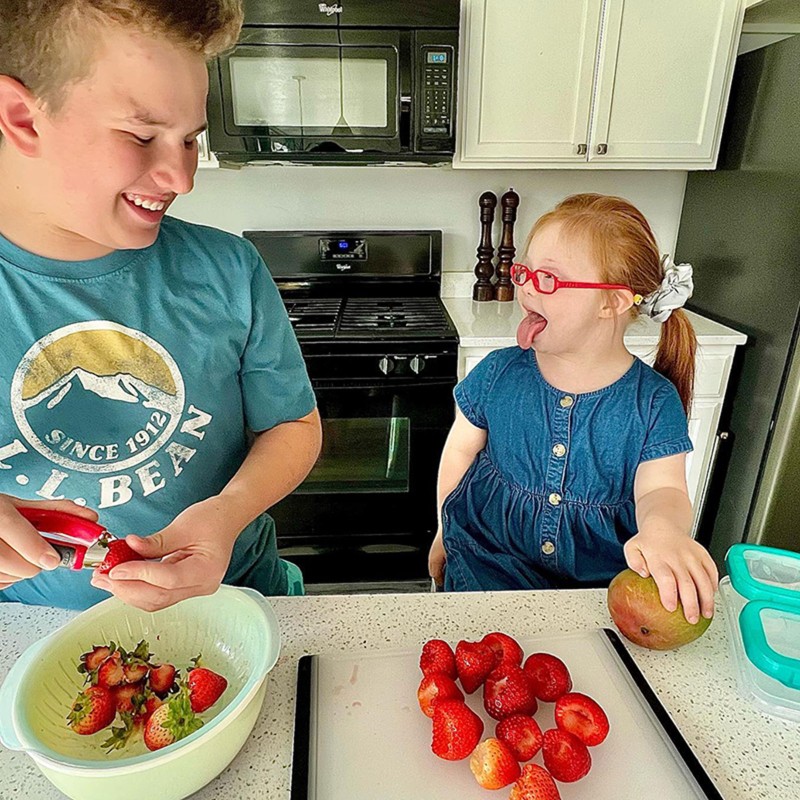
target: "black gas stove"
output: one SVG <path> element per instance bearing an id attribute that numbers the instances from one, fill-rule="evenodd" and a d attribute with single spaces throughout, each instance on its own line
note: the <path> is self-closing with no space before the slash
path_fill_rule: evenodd
<path id="1" fill-rule="evenodd" d="M 270 511 L 276 519 L 280 554 L 302 566 L 307 583 L 375 583 L 424 580 L 427 574 L 427 552 L 436 530 L 436 476 L 442 448 L 454 415 L 453 387 L 456 383 L 458 334 L 440 298 L 442 232 L 438 231 L 361 231 L 357 232 L 249 231 L 244 234 L 257 248 L 274 276 L 303 353 L 323 420 L 324 450 L 314 470 L 299 488 Z"/>

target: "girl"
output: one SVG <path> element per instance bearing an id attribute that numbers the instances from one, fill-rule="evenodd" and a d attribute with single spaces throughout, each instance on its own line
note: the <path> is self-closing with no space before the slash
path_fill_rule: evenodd
<path id="1" fill-rule="evenodd" d="M 518 346 L 489 353 L 456 388 L 457 414 L 442 455 L 438 485 L 440 526 L 429 555 L 430 574 L 446 591 L 604 586 L 626 566 L 656 580 L 664 607 L 674 611 L 679 597 L 688 622 L 711 616 L 718 571 L 705 549 L 690 537 L 692 514 L 685 478 L 685 454 L 692 449 L 686 421 L 692 393 L 696 338 L 681 307 L 692 293 L 691 267 L 662 262 L 650 225 L 636 208 L 621 198 L 591 194 L 570 196 L 535 223 L 523 249 L 524 260 L 511 268 L 524 318 L 517 331 Z M 642 312 L 663 324 L 654 369 L 628 353 L 623 338 L 627 324 Z"/>

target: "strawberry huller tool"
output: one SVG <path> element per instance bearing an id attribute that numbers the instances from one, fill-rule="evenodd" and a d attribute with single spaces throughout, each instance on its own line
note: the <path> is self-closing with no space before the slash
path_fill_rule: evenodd
<path id="1" fill-rule="evenodd" d="M 55 549 L 61 558 L 59 567 L 73 570 L 94 569 L 100 566 L 108 553 L 108 545 L 117 538 L 102 525 L 69 513 L 55 510 L 33 507 L 18 507 L 17 511 L 42 534 L 44 539 Z"/>

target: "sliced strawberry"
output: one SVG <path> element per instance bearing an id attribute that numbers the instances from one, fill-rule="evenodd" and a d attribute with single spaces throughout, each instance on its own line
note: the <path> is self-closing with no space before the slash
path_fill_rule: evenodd
<path id="1" fill-rule="evenodd" d="M 103 561 L 97 569 L 102 574 L 106 574 L 118 564 L 134 560 L 143 560 L 143 557 L 134 551 L 122 538 L 118 540 L 112 540 L 108 546 L 108 551 Z"/>
<path id="2" fill-rule="evenodd" d="M 100 666 L 97 671 L 97 684 L 109 688 L 122 684 L 125 680 L 125 675 L 121 656 L 119 651 L 115 651 L 112 655 L 107 658 Z"/>
<path id="3" fill-rule="evenodd" d="M 573 734 L 587 746 L 597 746 L 607 737 L 609 730 L 609 719 L 598 703 L 591 698 L 581 693 L 573 692 L 564 695 L 557 700 L 554 711 L 555 719 L 558 728 Z"/>
<path id="4" fill-rule="evenodd" d="M 216 702 L 226 689 L 228 684 L 226 678 L 204 667 L 199 667 L 189 671 L 187 682 L 192 711 L 200 713 L 208 709 Z"/>
<path id="5" fill-rule="evenodd" d="M 143 734 L 144 742 L 148 749 L 155 750 L 165 747 L 191 734 L 202 726 L 203 722 L 192 710 L 187 692 L 184 690 L 169 701 L 155 709 L 145 725 Z"/>
<path id="6" fill-rule="evenodd" d="M 553 702 L 572 689 L 572 680 L 569 672 L 563 661 L 550 653 L 535 653 L 528 657 L 524 665 L 525 670 L 533 680 L 534 692 L 539 700 L 547 702 Z"/>
<path id="7" fill-rule="evenodd" d="M 515 666 L 520 666 L 524 655 L 522 648 L 511 636 L 501 632 L 492 632 L 483 637 L 482 642 L 489 645 L 495 654 L 496 659 L 495 663 L 495 667 L 507 662 Z"/>
<path id="8" fill-rule="evenodd" d="M 166 696 L 170 692 L 176 689 L 176 668 L 172 665 L 167 663 L 153 666 L 150 670 L 149 675 L 149 685 L 152 691 L 162 697 Z"/>
<path id="9" fill-rule="evenodd" d="M 124 678 L 126 683 L 137 683 L 143 680 L 148 675 L 150 668 L 148 664 L 135 660 L 123 666 Z"/>
<path id="10" fill-rule="evenodd" d="M 444 674 L 434 673 L 423 677 L 418 689 L 418 701 L 421 709 L 426 716 L 432 718 L 434 704 L 441 700 L 464 700 L 464 695 L 452 678 Z"/>
<path id="11" fill-rule="evenodd" d="M 79 656 L 81 663 L 78 668 L 78 671 L 84 673 L 92 673 L 96 671 L 105 659 L 109 657 L 115 649 L 115 645 L 112 642 L 111 646 L 104 645 L 100 646 L 94 646 L 92 650 Z"/>
<path id="12" fill-rule="evenodd" d="M 554 778 L 562 782 L 574 782 L 584 777 L 589 771 L 591 767 L 591 757 L 585 744 L 574 735 L 563 730 L 557 728 L 545 731 L 544 735 L 542 753 L 545 766 Z"/>
<path id="13" fill-rule="evenodd" d="M 138 683 L 126 684 L 122 684 L 112 687 L 111 691 L 116 705 L 117 711 L 124 714 L 134 714 L 137 710 L 137 706 L 143 704 L 145 699 L 144 694 L 144 681 Z M 135 702 L 138 697 L 139 703 Z"/>
<path id="14" fill-rule="evenodd" d="M 455 700 L 442 700 L 434 705 L 431 749 L 438 757 L 449 760 L 460 760 L 468 757 L 480 741 L 484 728 L 484 722 L 465 703 Z"/>
<path id="15" fill-rule="evenodd" d="M 456 644 L 455 659 L 458 676 L 465 692 L 471 694 L 479 688 L 495 666 L 495 654 L 489 645 L 483 642 L 470 642 L 461 640 Z"/>
<path id="16" fill-rule="evenodd" d="M 527 761 L 534 757 L 542 747 L 543 735 L 540 727 L 534 718 L 528 715 L 513 715 L 503 719 L 497 724 L 495 732 L 497 738 L 505 742 L 513 752 L 518 761 L 523 762 Z"/>
<path id="17" fill-rule="evenodd" d="M 444 674 L 455 680 L 457 676 L 455 657 L 452 649 L 448 643 L 440 639 L 434 639 L 426 642 L 423 646 L 420 658 L 420 668 L 424 676 L 435 673 Z"/>
<path id="18" fill-rule="evenodd" d="M 495 738 L 488 738 L 479 744 L 474 750 L 470 758 L 470 767 L 478 783 L 484 788 L 492 790 L 501 788 L 514 782 L 520 777 L 521 771 L 516 758 L 508 746 L 503 742 Z"/>
<path id="19" fill-rule="evenodd" d="M 82 735 L 89 735 L 103 729 L 113 722 L 117 711 L 115 702 L 110 690 L 103 686 L 92 686 L 79 694 L 73 704 L 68 716 L 68 724 L 75 733 Z"/>
<path id="20" fill-rule="evenodd" d="M 558 789 L 552 777 L 545 768 L 537 764 L 528 764 L 523 767 L 521 776 L 513 786 L 508 800 L 561 800 Z"/>
<path id="21" fill-rule="evenodd" d="M 530 677 L 521 667 L 511 665 L 507 663 L 492 671 L 484 683 L 483 700 L 484 707 L 489 715 L 498 720 L 517 714 L 533 715 L 536 711 L 538 706 Z"/>

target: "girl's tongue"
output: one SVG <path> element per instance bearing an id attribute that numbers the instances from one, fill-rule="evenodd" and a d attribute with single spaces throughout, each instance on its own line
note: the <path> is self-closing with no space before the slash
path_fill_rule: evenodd
<path id="1" fill-rule="evenodd" d="M 516 336 L 518 345 L 523 349 L 530 349 L 535 338 L 547 325 L 547 320 L 542 316 L 535 312 L 527 312 L 526 316 L 519 325 Z"/>

